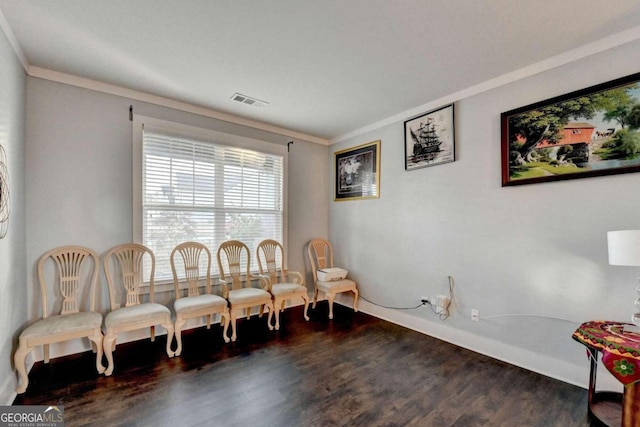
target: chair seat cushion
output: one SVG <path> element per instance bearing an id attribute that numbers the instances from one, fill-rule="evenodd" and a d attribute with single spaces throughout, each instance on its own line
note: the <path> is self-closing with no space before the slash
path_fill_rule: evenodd
<path id="1" fill-rule="evenodd" d="M 335 281 L 316 281 L 317 286 L 321 291 L 326 292 L 331 292 L 333 293 L 338 292 L 342 292 L 351 290 L 356 289 L 356 284 L 353 280 L 347 279 Z"/>
<path id="2" fill-rule="evenodd" d="M 223 298 L 217 295 L 205 294 L 203 295 L 179 298 L 174 303 L 174 308 L 176 312 L 185 312 L 203 309 L 205 308 L 218 309 L 222 310 L 222 308 L 227 306 L 227 301 Z"/>
<path id="3" fill-rule="evenodd" d="M 108 313 L 105 317 L 105 326 L 108 328 L 130 323 L 135 323 L 147 321 L 151 322 L 155 319 L 162 321 L 165 316 L 170 316 L 170 310 L 166 306 L 156 303 L 144 303 L 132 306 L 119 308 Z"/>
<path id="4" fill-rule="evenodd" d="M 262 302 L 271 300 L 271 295 L 263 289 L 253 288 L 243 288 L 241 289 L 233 290 L 229 291 L 228 301 L 232 304 L 243 304 L 255 302 L 257 304 Z"/>
<path id="5" fill-rule="evenodd" d="M 20 334 L 20 338 L 31 338 L 69 333 L 87 330 L 97 327 L 101 327 L 102 323 L 102 314 L 93 312 L 80 312 L 70 314 L 60 315 L 56 315 L 41 319 L 28 327 Z"/>
<path id="6" fill-rule="evenodd" d="M 307 290 L 304 286 L 292 283 L 279 283 L 272 285 L 271 293 L 275 296 L 286 294 L 303 294 L 307 292 Z"/>

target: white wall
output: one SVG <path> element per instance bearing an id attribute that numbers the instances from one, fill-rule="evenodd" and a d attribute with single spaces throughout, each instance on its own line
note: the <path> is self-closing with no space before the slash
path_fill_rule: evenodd
<path id="1" fill-rule="evenodd" d="M 607 265 L 606 230 L 640 228 L 640 173 L 502 188 L 500 156 L 500 113 L 505 111 L 640 71 L 639 41 L 456 102 L 456 162 L 410 171 L 404 171 L 403 121 L 398 122 L 336 144 L 329 150 L 330 163 L 334 152 L 381 138 L 381 199 L 330 203 L 330 234 L 339 265 L 346 267 L 359 284 L 362 297 L 387 306 L 414 306 L 420 302 L 420 297 L 446 293 L 448 274 L 455 278 L 455 307 L 451 318 L 442 323 L 428 308 L 405 311 L 386 310 L 363 302 L 363 310 L 489 355 L 575 384 L 586 385 L 588 364 L 583 347 L 571 339 L 572 332 L 585 320 L 604 319 L 628 321 L 633 308 L 636 269 Z M 479 309 L 481 317 L 508 314 L 532 314 L 546 317 L 501 317 L 471 322 L 470 309 Z M 618 383 L 604 379 L 610 389 Z M 328 183 L 329 197 L 333 197 L 332 183 Z"/>
<path id="2" fill-rule="evenodd" d="M 25 253 L 24 161 L 25 93 L 25 73 L 20 63 L 6 39 L 4 33 L 0 30 L 0 62 L 2 71 L 0 73 L 0 144 L 6 152 L 10 186 L 10 219 L 6 236 L 0 242 L 0 405 L 8 405 L 13 401 L 16 377 L 13 370 L 13 358 L 19 332 L 26 324 L 28 318 L 26 309 L 27 303 Z"/>
<path id="3" fill-rule="evenodd" d="M 27 224 L 27 281 L 29 292 L 29 319 L 35 319 L 39 314 L 39 294 L 34 269 L 39 256 L 53 247 L 69 244 L 86 245 L 103 255 L 111 246 L 132 241 L 132 124 L 129 120 L 129 105 L 133 105 L 136 114 L 232 133 L 273 143 L 286 144 L 291 138 L 247 128 L 216 120 L 103 93 L 30 77 L 27 82 L 26 188 Z M 328 235 L 328 203 L 325 196 L 328 164 L 327 157 L 328 147 L 295 139 L 289 155 L 288 203 L 289 267 L 301 271 L 305 270 L 304 246 L 312 237 Z M 52 356 L 81 350 L 76 342 L 51 347 Z M 107 292 L 104 279 L 100 310 L 107 311 Z M 169 292 L 156 298 L 160 302 L 170 304 L 174 293 Z M 36 360 L 42 358 L 40 351 L 35 351 Z"/>

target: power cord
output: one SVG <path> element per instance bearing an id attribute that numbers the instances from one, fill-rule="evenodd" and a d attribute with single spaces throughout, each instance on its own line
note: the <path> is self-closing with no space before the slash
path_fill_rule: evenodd
<path id="1" fill-rule="evenodd" d="M 562 321 L 572 323 L 581 323 L 574 320 L 563 318 L 551 316 L 535 314 L 512 314 L 509 313 L 505 314 L 501 314 L 485 316 L 478 317 L 479 320 L 483 320 L 495 318 L 508 317 L 534 317 L 543 318 Z"/>
<path id="2" fill-rule="evenodd" d="M 359 297 L 368 302 L 376 306 L 383 308 L 401 310 L 412 310 L 417 309 L 423 306 L 428 305 L 435 314 L 437 314 L 440 320 L 443 321 L 449 318 L 451 314 L 450 309 L 453 303 L 453 298 L 454 280 L 452 276 L 448 276 L 449 284 L 449 298 L 448 302 L 445 307 L 434 308 L 435 304 L 427 299 L 423 299 L 419 305 L 409 307 L 405 307 L 387 306 L 376 303 L 366 298 L 361 295 Z M 436 310 L 442 310 L 439 312 Z"/>
<path id="3" fill-rule="evenodd" d="M 428 302 L 429 301 L 425 302 L 424 301 L 420 304 L 416 306 L 410 307 L 403 307 L 387 306 L 376 303 L 366 298 L 361 295 L 359 295 L 360 298 L 376 306 L 389 309 L 404 310 L 411 310 L 419 308 L 427 304 Z"/>

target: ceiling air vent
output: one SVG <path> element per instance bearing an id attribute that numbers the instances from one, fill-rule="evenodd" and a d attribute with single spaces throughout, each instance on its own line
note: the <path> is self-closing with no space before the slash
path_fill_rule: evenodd
<path id="1" fill-rule="evenodd" d="M 238 102 L 256 107 L 264 107 L 268 105 L 269 104 L 268 102 L 259 100 L 255 98 L 251 97 L 238 93 L 234 93 L 231 98 L 233 100 Z"/>

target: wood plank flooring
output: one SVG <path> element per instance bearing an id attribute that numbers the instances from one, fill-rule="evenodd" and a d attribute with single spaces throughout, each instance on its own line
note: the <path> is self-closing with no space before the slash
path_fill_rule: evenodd
<path id="1" fill-rule="evenodd" d="M 164 351 L 164 336 L 152 343 L 148 340 L 119 345 L 114 354 L 115 370 L 111 378 L 96 374 L 92 353 L 87 353 L 52 360 L 50 364 L 37 363 L 31 371 L 29 389 L 17 398 L 15 404 L 64 405 L 66 426 L 279 426 L 545 426 L 588 426 L 586 390 L 515 367 L 347 308 L 336 305 L 334 321 L 327 320 L 328 305 L 319 303 L 309 322 L 302 320 L 302 307 L 291 308 L 281 315 L 281 331 L 268 331 L 265 319 L 239 320 L 238 342 L 223 344 L 219 325 L 184 332 L 182 356 L 169 359 Z"/>

